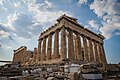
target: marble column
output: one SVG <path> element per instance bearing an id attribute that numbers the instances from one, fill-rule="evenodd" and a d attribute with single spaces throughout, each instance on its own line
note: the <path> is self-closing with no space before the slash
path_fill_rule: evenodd
<path id="1" fill-rule="evenodd" d="M 73 34 L 72 30 L 68 29 L 69 34 L 68 35 L 68 58 L 71 60 L 75 60 L 74 47 L 73 38 Z"/>
<path id="2" fill-rule="evenodd" d="M 90 38 L 88 39 L 89 43 L 89 49 L 90 57 L 90 61 L 94 61 L 94 57 L 93 50 L 92 40 Z"/>
<path id="3" fill-rule="evenodd" d="M 98 48 L 99 60 L 101 64 L 102 62 L 102 55 L 101 46 L 99 42 L 98 44 Z"/>
<path id="4" fill-rule="evenodd" d="M 33 58 L 34 56 L 33 61 L 35 64 L 37 57 L 37 48 L 34 48 L 34 53 L 33 53 L 34 55 Z"/>
<path id="5" fill-rule="evenodd" d="M 80 34 L 76 34 L 77 42 L 77 50 L 78 60 L 82 61 L 83 59 L 82 53 L 81 40 Z"/>
<path id="6" fill-rule="evenodd" d="M 37 52 L 37 48 L 34 48 L 33 57 L 32 61 L 32 65 L 36 62 Z"/>
<path id="7" fill-rule="evenodd" d="M 64 60 L 65 59 L 67 58 L 66 49 L 66 31 L 64 25 L 61 29 L 61 56 Z"/>
<path id="8" fill-rule="evenodd" d="M 98 51 L 97 47 L 97 43 L 98 42 L 94 41 L 94 50 L 95 54 L 94 52 L 95 58 L 94 57 L 95 61 L 95 62 L 99 62 Z"/>
<path id="9" fill-rule="evenodd" d="M 41 44 L 42 40 L 40 39 L 39 38 L 38 45 L 38 53 L 37 51 L 38 55 L 38 62 L 41 61 Z"/>
<path id="10" fill-rule="evenodd" d="M 77 50 L 78 44 L 77 46 L 78 42 L 77 44 L 77 39 L 74 35 L 74 50 L 75 60 L 78 60 L 78 48 Z"/>
<path id="11" fill-rule="evenodd" d="M 47 53 L 47 60 L 51 59 L 52 57 L 52 34 L 49 34 L 48 36 L 48 40 Z"/>
<path id="12" fill-rule="evenodd" d="M 57 30 L 55 31 L 54 40 L 54 58 L 59 58 L 59 31 Z"/>
<path id="13" fill-rule="evenodd" d="M 99 52 L 99 56 L 100 62 L 106 64 L 107 63 L 104 50 L 103 44 L 99 43 L 98 44 Z"/>
<path id="14" fill-rule="evenodd" d="M 107 62 L 105 54 L 104 48 L 103 44 L 101 44 L 101 48 L 103 57 L 103 63 L 106 64 L 107 64 Z"/>
<path id="15" fill-rule="evenodd" d="M 42 52 L 41 59 L 42 61 L 46 59 L 46 37 L 44 37 L 43 40 Z"/>
<path id="16" fill-rule="evenodd" d="M 84 52 L 84 59 L 85 61 L 89 61 L 88 52 L 87 40 L 85 36 L 83 36 L 83 40 Z"/>

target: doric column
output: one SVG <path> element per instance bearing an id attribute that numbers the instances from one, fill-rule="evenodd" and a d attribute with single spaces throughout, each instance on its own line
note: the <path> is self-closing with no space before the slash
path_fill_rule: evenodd
<path id="1" fill-rule="evenodd" d="M 61 54 L 62 58 L 66 59 L 65 58 L 67 57 L 66 52 L 66 33 L 64 25 L 61 30 Z"/>
<path id="2" fill-rule="evenodd" d="M 98 52 L 97 45 L 96 41 L 94 41 L 94 53 L 95 51 L 94 55 L 95 53 L 95 59 L 94 57 L 95 61 L 95 62 L 99 62 Z"/>
<path id="3" fill-rule="evenodd" d="M 42 40 L 40 39 L 39 38 L 38 45 L 38 53 L 37 51 L 38 55 L 38 62 L 41 61 L 41 44 Z"/>
<path id="4" fill-rule="evenodd" d="M 24 65 L 26 58 L 26 48 L 23 48 L 23 54 L 22 58 L 23 56 L 22 61 L 24 62 L 22 62 Z M 20 58 L 21 58 L 21 57 L 20 56 Z"/>
<path id="5" fill-rule="evenodd" d="M 68 39 L 68 57 L 70 60 L 74 60 L 75 59 L 74 48 L 73 37 L 73 33 L 69 28 L 68 31 L 69 32 Z"/>
<path id="6" fill-rule="evenodd" d="M 46 38 L 44 36 L 43 41 L 42 51 L 42 55 L 41 59 L 42 61 L 46 59 Z"/>
<path id="7" fill-rule="evenodd" d="M 104 48 L 103 44 L 101 44 L 101 48 L 103 57 L 103 63 L 107 64 L 107 62 L 105 54 Z"/>
<path id="8" fill-rule="evenodd" d="M 81 43 L 81 39 L 80 34 L 76 34 L 77 42 L 77 50 L 78 60 L 82 61 L 83 59 L 82 52 Z"/>
<path id="9" fill-rule="evenodd" d="M 78 42 L 77 44 L 77 39 L 74 35 L 74 51 L 75 59 L 78 60 L 78 48 L 77 50 L 78 44 L 77 46 Z"/>
<path id="10" fill-rule="evenodd" d="M 59 58 L 59 31 L 57 30 L 55 31 L 54 40 L 54 58 Z"/>
<path id="11" fill-rule="evenodd" d="M 32 63 L 33 65 L 36 61 L 37 53 L 37 48 L 34 48 L 33 56 Z"/>
<path id="12" fill-rule="evenodd" d="M 87 41 L 85 36 L 83 36 L 83 40 L 84 52 L 84 59 L 85 61 L 89 61 L 88 52 Z"/>
<path id="13" fill-rule="evenodd" d="M 99 60 L 101 64 L 102 62 L 102 55 L 101 46 L 99 42 L 98 44 L 98 48 Z"/>
<path id="14" fill-rule="evenodd" d="M 98 46 L 99 50 L 98 48 L 99 52 L 99 56 L 100 62 L 106 64 L 107 63 L 104 50 L 103 44 L 99 43 L 98 42 Z"/>
<path id="15" fill-rule="evenodd" d="M 93 50 L 92 40 L 89 38 L 88 39 L 89 43 L 89 49 L 90 57 L 90 61 L 94 61 L 94 57 Z"/>
<path id="16" fill-rule="evenodd" d="M 47 53 L 47 58 L 48 60 L 52 58 L 52 34 L 49 34 L 48 36 L 48 40 Z"/>

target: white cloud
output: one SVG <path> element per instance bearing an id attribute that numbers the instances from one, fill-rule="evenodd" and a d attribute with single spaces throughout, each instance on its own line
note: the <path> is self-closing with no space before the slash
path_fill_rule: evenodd
<path id="1" fill-rule="evenodd" d="M 9 14 L 7 18 L 8 22 L 11 23 L 13 22 L 18 18 L 16 17 L 20 14 L 16 12 L 12 12 L 14 13 Z"/>
<path id="2" fill-rule="evenodd" d="M 18 17 L 19 13 L 14 12 L 12 13 L 7 16 L 7 20 L 6 27 L 10 28 L 11 30 L 15 30 L 15 28 L 12 24 L 14 21 L 18 19 Z"/>
<path id="3" fill-rule="evenodd" d="M 97 21 L 92 20 L 87 23 L 91 26 L 89 27 L 92 27 L 97 30 L 99 29 L 99 25 L 95 22 Z"/>
<path id="4" fill-rule="evenodd" d="M 7 0 L 0 0 L 0 4 L 3 5 L 3 3 Z"/>
<path id="5" fill-rule="evenodd" d="M 100 28 L 100 30 L 102 33 L 106 38 L 107 39 L 111 38 L 113 35 L 116 35 L 115 31 L 118 30 L 120 30 L 120 9 L 119 11 L 120 7 L 120 2 L 117 2 L 117 0 L 101 0 L 103 1 L 99 0 L 94 0 L 94 2 L 90 5 L 90 9 L 92 9 L 95 13 L 95 14 L 99 15 L 97 16 L 99 17 L 103 20 L 102 23 L 103 26 Z"/>
<path id="6" fill-rule="evenodd" d="M 1 38 L 5 38 L 9 36 L 9 33 L 2 30 L 0 30 L 0 36 Z"/>
<path id="7" fill-rule="evenodd" d="M 19 2 L 14 2 L 14 6 L 15 8 L 19 8 L 21 5 L 21 3 Z"/>
<path id="8" fill-rule="evenodd" d="M 12 49 L 12 46 L 6 46 L 6 49 Z"/>
<path id="9" fill-rule="evenodd" d="M 62 15 L 65 14 L 69 14 L 67 12 L 59 11 L 52 12 L 48 11 L 43 12 L 39 11 L 38 14 L 35 15 L 34 18 L 36 21 L 42 23 L 40 24 L 45 24 L 47 22 L 51 22 L 49 23 L 54 24 L 55 21 L 56 23 L 56 19 Z"/>
<path id="10" fill-rule="evenodd" d="M 104 13 L 105 15 L 106 10 L 106 6 L 107 0 L 102 0 L 104 1 L 98 0 L 94 0 L 94 2 L 90 5 L 90 9 L 92 9 L 98 16 L 99 17 L 103 15 Z"/>
<path id="11" fill-rule="evenodd" d="M 105 15 L 105 14 L 110 15 L 114 15 L 118 13 L 120 13 L 119 7 L 120 9 L 120 3 L 115 0 L 101 0 L 103 1 L 99 0 L 94 0 L 94 2 L 90 5 L 90 9 L 91 9 L 99 16 L 97 17 L 101 17 Z"/>
<path id="12" fill-rule="evenodd" d="M 56 9 L 52 3 L 46 0 L 43 0 L 43 2 L 40 2 L 36 0 L 20 0 L 20 3 L 15 0 L 7 0 L 4 4 L 7 9 L 7 12 L 5 16 L 2 17 L 5 17 L 5 21 L 1 20 L 3 22 L 0 22 L 0 31 L 1 29 L 0 36 L 0 43 L 2 46 L 2 50 L 0 47 L 0 52 L 2 53 L 0 57 L 2 59 L 3 56 L 6 60 L 8 55 L 10 59 L 12 57 L 10 57 L 14 51 L 11 51 L 21 46 L 22 45 L 24 45 L 28 47 L 28 49 L 32 49 L 36 46 L 37 48 L 37 40 L 41 31 L 43 31 L 43 27 L 44 29 L 51 26 L 55 22 L 57 18 L 63 14 L 67 14 L 71 15 L 71 13 L 65 11 L 61 11 L 57 10 Z M 6 37 L 7 38 L 2 38 L 4 37 Z M 9 53 L 9 54 L 6 53 L 10 52 Z"/>
<path id="13" fill-rule="evenodd" d="M 44 5 L 46 9 L 48 9 L 53 8 L 53 7 L 52 3 L 49 2 L 45 0 L 45 4 Z"/>
<path id="14" fill-rule="evenodd" d="M 78 5 L 83 5 L 81 4 L 87 3 L 88 0 L 79 0 Z"/>
<path id="15" fill-rule="evenodd" d="M 14 13 L 9 14 L 7 18 L 7 23 L 0 23 L 0 29 L 3 30 L 1 33 L 2 36 L 3 32 L 4 31 L 4 35 L 6 31 L 6 33 L 6 35 L 3 36 L 1 38 L 5 37 L 9 37 L 10 36 L 5 36 L 7 35 L 7 33 L 8 33 L 13 36 L 16 37 L 22 37 L 26 39 L 32 38 L 33 36 L 38 35 L 39 35 L 39 33 L 43 30 L 41 25 L 36 23 L 32 17 L 33 16 L 29 16 L 25 14 L 21 14 L 16 12 L 12 12 Z"/>
<path id="16" fill-rule="evenodd" d="M 3 28 L 5 29 L 7 33 L 11 34 L 12 36 L 19 37 L 28 38 L 26 39 L 31 38 L 36 35 L 40 35 L 39 34 L 42 30 L 47 28 L 48 27 L 49 27 L 56 22 L 56 19 L 63 14 L 67 14 L 72 15 L 68 12 L 62 11 L 58 11 L 52 8 L 56 8 L 53 5 L 53 4 L 46 0 L 41 3 L 37 2 L 37 0 L 24 0 L 24 2 L 19 2 L 13 1 L 9 3 L 12 4 L 12 2 L 14 7 L 16 8 L 12 8 L 16 10 L 15 11 L 11 13 L 7 16 L 7 22 L 5 23 L 1 23 Z M 22 4 L 24 7 L 28 7 L 23 9 L 28 9 L 25 11 L 28 11 L 28 15 L 27 13 L 22 13 L 22 12 L 20 13 L 19 11 L 21 3 L 24 3 Z"/>
<path id="17" fill-rule="evenodd" d="M 120 31 L 120 16 L 114 15 L 114 16 L 105 16 L 107 18 L 105 19 L 105 23 L 103 23 L 103 27 L 100 28 L 101 33 L 102 32 L 103 35 L 108 39 L 111 38 L 113 35 L 116 35 L 116 34 L 118 35 L 117 33 L 115 33 L 116 30 L 119 30 Z M 114 33 L 113 33 L 114 32 Z"/>
<path id="18" fill-rule="evenodd" d="M 7 10 L 8 9 L 3 6 L 0 6 L 0 13 L 2 14 L 6 12 Z"/>
<path id="19" fill-rule="evenodd" d="M 35 2 L 37 1 L 28 1 L 27 5 L 28 3 L 28 9 L 31 13 L 32 12 L 36 14 L 32 17 L 34 18 L 36 22 L 40 23 L 42 25 L 47 24 L 51 24 L 49 23 L 53 24 L 54 24 L 54 23 L 58 17 L 62 15 L 62 14 L 66 14 L 70 15 L 70 13 L 62 11 L 56 11 L 58 10 L 54 11 L 53 8 L 54 8 L 53 4 L 45 0 L 44 3 L 40 3 L 42 4 Z M 44 29 L 48 27 L 45 26 L 45 27 L 43 26 Z"/>
<path id="20" fill-rule="evenodd" d="M 32 38 L 34 36 L 39 34 L 43 29 L 40 23 L 34 22 L 34 19 L 33 18 L 28 16 L 24 14 L 20 14 L 22 15 L 18 16 L 18 19 L 12 24 L 18 26 L 16 28 L 17 32 L 16 33 L 20 36 L 26 38 Z M 21 27 L 25 27 L 23 28 L 21 30 Z M 18 31 L 19 30 L 21 31 Z"/>

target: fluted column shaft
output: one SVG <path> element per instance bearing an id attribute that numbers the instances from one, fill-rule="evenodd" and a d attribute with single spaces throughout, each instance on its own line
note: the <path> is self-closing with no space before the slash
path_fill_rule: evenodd
<path id="1" fill-rule="evenodd" d="M 78 48 L 77 50 L 78 46 L 77 43 L 78 45 L 77 40 L 77 39 L 78 38 L 74 37 L 74 51 L 75 59 L 78 60 Z"/>
<path id="2" fill-rule="evenodd" d="M 42 55 L 41 59 L 42 61 L 46 59 L 46 38 L 44 36 L 43 41 L 42 51 Z"/>
<path id="3" fill-rule="evenodd" d="M 93 48 L 92 41 L 89 37 L 88 41 L 89 39 L 89 49 L 90 57 L 90 61 L 94 61 Z"/>
<path id="4" fill-rule="evenodd" d="M 87 41 L 85 36 L 83 36 L 83 40 L 84 50 L 84 59 L 85 61 L 89 61 L 88 52 Z"/>
<path id="5" fill-rule="evenodd" d="M 82 52 L 81 43 L 81 39 L 80 34 L 76 34 L 77 40 L 77 50 L 78 54 L 77 52 L 78 58 L 78 60 L 82 61 L 83 59 Z"/>
<path id="6" fill-rule="evenodd" d="M 42 60 L 41 59 L 41 44 L 42 40 L 40 39 L 38 42 L 38 53 L 37 51 L 38 55 L 38 61 Z"/>
<path id="7" fill-rule="evenodd" d="M 48 60 L 52 58 L 52 34 L 49 34 L 48 36 L 48 40 L 47 53 L 47 58 Z"/>
<path id="8" fill-rule="evenodd" d="M 54 58 L 59 58 L 59 31 L 57 30 L 55 31 L 54 40 Z"/>
<path id="9" fill-rule="evenodd" d="M 32 61 L 33 63 L 36 62 L 37 54 L 37 48 L 34 48 L 33 59 Z"/>
<path id="10" fill-rule="evenodd" d="M 96 41 L 94 41 L 94 48 L 95 54 L 94 52 L 95 56 L 95 62 L 99 62 L 98 52 L 97 45 Z"/>
<path id="11" fill-rule="evenodd" d="M 65 27 L 62 27 L 61 32 L 61 57 L 65 59 L 67 57 L 66 52 L 66 34 Z"/>
<path id="12" fill-rule="evenodd" d="M 70 60 L 74 60 L 75 59 L 74 50 L 73 35 L 73 33 L 69 28 L 68 31 L 69 32 L 68 39 L 68 57 Z"/>
<path id="13" fill-rule="evenodd" d="M 101 46 L 103 58 L 103 63 L 107 64 L 107 62 L 105 54 L 104 47 L 102 43 Z"/>
<path id="14" fill-rule="evenodd" d="M 102 55 L 101 46 L 99 42 L 98 45 L 98 50 L 100 63 L 102 63 Z"/>
<path id="15" fill-rule="evenodd" d="M 107 63 L 104 50 L 103 44 L 99 43 L 98 42 L 98 46 L 99 50 L 98 48 L 99 52 L 99 56 L 100 62 L 106 64 Z"/>

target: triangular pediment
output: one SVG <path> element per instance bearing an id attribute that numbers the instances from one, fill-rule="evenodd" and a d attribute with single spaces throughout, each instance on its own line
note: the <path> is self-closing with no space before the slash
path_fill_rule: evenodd
<path id="1" fill-rule="evenodd" d="M 63 19 L 65 19 L 77 22 L 77 19 L 66 15 L 65 13 L 64 15 L 60 16 L 57 20 L 58 22 Z"/>

